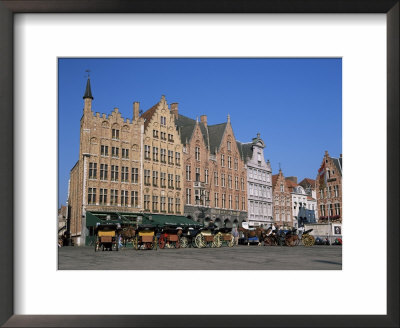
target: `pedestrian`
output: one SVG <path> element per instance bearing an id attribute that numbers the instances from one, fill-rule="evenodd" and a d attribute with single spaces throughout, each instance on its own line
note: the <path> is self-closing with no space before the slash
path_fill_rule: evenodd
<path id="1" fill-rule="evenodd" d="M 119 248 L 122 248 L 123 247 L 122 240 L 122 236 L 120 235 L 118 235 L 118 238 Z"/>
<path id="2" fill-rule="evenodd" d="M 234 245 L 238 245 L 239 235 L 238 231 L 236 227 L 234 227 L 233 232 L 234 241 Z"/>

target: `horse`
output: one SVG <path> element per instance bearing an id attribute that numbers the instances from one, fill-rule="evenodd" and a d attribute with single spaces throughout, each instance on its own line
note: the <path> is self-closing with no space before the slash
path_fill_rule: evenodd
<path id="1" fill-rule="evenodd" d="M 121 236 L 123 241 L 123 245 L 126 247 L 127 242 L 134 238 L 136 234 L 136 230 L 131 226 L 127 226 L 129 227 L 124 227 L 121 232 Z"/>
<path id="2" fill-rule="evenodd" d="M 286 246 L 295 246 L 298 244 L 299 238 L 298 234 L 296 232 L 297 229 L 294 228 L 288 232 L 287 233 L 285 237 L 285 242 Z"/>
<path id="3" fill-rule="evenodd" d="M 238 231 L 243 233 L 244 234 L 246 239 L 252 238 L 253 237 L 257 237 L 259 241 L 257 246 L 261 246 L 261 242 L 265 240 L 266 236 L 265 230 L 257 226 L 257 228 L 253 230 L 249 230 L 239 226 Z M 250 243 L 248 241 L 247 245 L 249 246 Z"/>

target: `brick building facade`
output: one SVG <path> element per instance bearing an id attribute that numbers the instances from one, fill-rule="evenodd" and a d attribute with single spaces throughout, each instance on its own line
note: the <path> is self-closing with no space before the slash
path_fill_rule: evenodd
<path id="1" fill-rule="evenodd" d="M 331 157 L 327 151 L 325 151 L 324 157 L 317 175 L 316 182 L 317 199 L 319 211 L 319 222 L 335 221 L 342 222 L 342 154 L 337 158 Z"/>
<path id="2" fill-rule="evenodd" d="M 84 107 L 80 125 L 80 138 L 79 159 L 70 172 L 70 176 L 68 200 L 71 236 L 77 245 L 85 243 L 83 239 L 88 233 L 86 226 L 86 211 L 120 212 L 122 206 L 124 212 L 138 212 L 141 208 L 141 185 L 140 181 L 141 161 L 141 137 L 143 126 L 143 120 L 139 116 L 139 103 L 134 103 L 133 120 L 123 118 L 116 107 L 110 115 L 92 112 L 92 104 L 93 98 L 89 79 L 88 79 L 84 96 Z"/>
<path id="3" fill-rule="evenodd" d="M 218 226 L 239 226 L 243 221 L 247 221 L 247 205 L 246 170 L 235 139 L 229 116 L 226 123 L 211 125 L 207 124 L 207 116 L 202 115 L 200 121 L 189 118 L 179 114 L 176 106 L 175 121 L 177 128 L 180 132 L 181 141 L 184 146 L 183 150 L 185 203 L 184 211 L 185 215 L 197 221 L 207 223 L 211 221 Z"/>
<path id="4" fill-rule="evenodd" d="M 278 174 L 272 176 L 272 182 L 274 205 L 273 203 L 274 218 L 274 223 L 283 226 L 293 226 L 293 219 L 292 206 L 291 204 L 292 200 L 292 196 L 284 176 L 281 169 Z"/>

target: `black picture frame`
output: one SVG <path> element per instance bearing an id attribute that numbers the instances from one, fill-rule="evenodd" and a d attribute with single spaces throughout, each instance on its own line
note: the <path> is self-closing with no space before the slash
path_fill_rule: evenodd
<path id="1" fill-rule="evenodd" d="M 2 217 L 0 219 L 0 259 L 1 263 L 0 280 L 0 323 L 6 327 L 113 327 L 198 327 L 202 326 L 213 327 L 360 327 L 399 327 L 399 201 L 399 91 L 399 0 L 214 0 L 191 1 L 179 0 L 96 0 L 90 1 L 40 0 L 36 1 L 0 0 L 0 104 L 1 112 L 0 129 L 1 133 L 0 144 L 3 153 L 0 157 L 0 201 Z M 13 18 L 15 13 L 385 13 L 387 17 L 387 224 L 388 228 L 387 233 L 387 315 L 371 315 L 367 316 L 353 315 L 313 315 L 301 316 L 297 315 L 283 316 L 273 315 L 231 316 L 177 315 L 167 316 L 122 316 L 14 315 L 13 280 L 13 214 L 14 196 L 13 177 L 14 173 L 13 150 L 13 137 L 14 131 L 13 120 Z M 380 173 L 376 171 L 377 178 L 382 178 Z"/>

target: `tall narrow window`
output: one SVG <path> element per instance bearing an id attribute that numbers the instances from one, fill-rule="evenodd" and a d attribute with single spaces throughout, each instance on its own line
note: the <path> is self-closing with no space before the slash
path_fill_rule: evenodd
<path id="1" fill-rule="evenodd" d="M 214 182 L 215 186 L 218 186 L 218 172 L 214 172 Z"/>
<path id="2" fill-rule="evenodd" d="M 128 173 L 129 175 L 129 168 L 127 167 L 122 167 L 121 174 L 121 181 L 124 182 L 128 182 L 129 180 Z"/>
<path id="3" fill-rule="evenodd" d="M 158 130 L 153 130 L 153 136 L 154 138 L 158 138 Z"/>
<path id="4" fill-rule="evenodd" d="M 153 171 L 153 186 L 157 186 L 158 184 L 158 171 Z"/>
<path id="5" fill-rule="evenodd" d="M 238 170 L 238 160 L 236 157 L 234 160 L 234 169 L 237 170 Z"/>
<path id="6" fill-rule="evenodd" d="M 195 147 L 195 159 L 198 161 L 200 161 L 200 149 L 199 147 Z"/>
<path id="7" fill-rule="evenodd" d="M 112 139 L 117 140 L 119 140 L 119 132 L 121 132 L 117 129 L 112 129 Z"/>
<path id="8" fill-rule="evenodd" d="M 241 178 L 241 190 L 244 191 L 244 178 Z"/>
<path id="9" fill-rule="evenodd" d="M 228 168 L 231 169 L 232 160 L 231 156 L 228 156 Z"/>
<path id="10" fill-rule="evenodd" d="M 181 153 L 177 152 L 175 154 L 175 164 L 179 166 L 180 164 L 180 154 Z"/>
<path id="11" fill-rule="evenodd" d="M 221 166 L 224 167 L 225 166 L 224 155 L 225 154 L 221 154 Z"/>
<path id="12" fill-rule="evenodd" d="M 145 159 L 150 159 L 150 146 L 148 145 L 143 146 L 145 147 Z"/>
<path id="13" fill-rule="evenodd" d="M 166 163 L 166 149 L 161 149 L 161 156 L 160 160 L 162 163 Z"/>
<path id="14" fill-rule="evenodd" d="M 96 202 L 96 188 L 88 188 L 88 204 L 95 204 Z"/>
<path id="15" fill-rule="evenodd" d="M 168 164 L 173 164 L 173 154 L 174 152 L 170 150 L 168 150 Z"/>
<path id="16" fill-rule="evenodd" d="M 195 170 L 196 170 L 195 175 L 195 181 L 198 182 L 200 181 L 200 168 L 196 167 Z"/>
<path id="17" fill-rule="evenodd" d="M 128 204 L 128 191 L 124 190 L 121 190 L 121 206 L 127 206 Z"/>
<path id="18" fill-rule="evenodd" d="M 153 147 L 153 161 L 158 161 L 158 149 L 157 147 Z"/>
<path id="19" fill-rule="evenodd" d="M 144 195 L 144 210 L 149 211 L 150 209 L 150 195 Z"/>
<path id="20" fill-rule="evenodd" d="M 131 191 L 131 206 L 134 207 L 138 207 L 138 192 L 136 191 Z"/>
<path id="21" fill-rule="evenodd" d="M 129 159 L 129 149 L 126 149 L 122 148 L 122 158 L 127 159 Z"/>
<path id="22" fill-rule="evenodd" d="M 229 209 L 232 209 L 232 196 L 230 193 L 229 198 Z"/>
<path id="23" fill-rule="evenodd" d="M 168 174 L 168 188 L 173 189 L 173 174 Z"/>
<path id="24" fill-rule="evenodd" d="M 111 181 L 118 181 L 118 176 L 119 167 L 115 165 L 111 165 Z"/>
<path id="25" fill-rule="evenodd" d="M 214 199 L 215 207 L 218 207 L 219 205 L 219 197 L 218 199 L 219 194 L 217 193 L 214 194 Z"/>
<path id="26" fill-rule="evenodd" d="M 246 207 L 245 206 L 245 197 L 242 197 L 242 211 L 245 211 Z"/>
<path id="27" fill-rule="evenodd" d="M 161 196 L 160 199 L 160 211 L 162 212 L 166 212 L 166 198 L 165 196 Z"/>
<path id="28" fill-rule="evenodd" d="M 101 145 L 101 156 L 108 156 L 108 146 L 104 145 Z"/>
<path id="29" fill-rule="evenodd" d="M 160 186 L 163 188 L 167 187 L 166 186 L 166 173 L 164 172 L 160 172 Z"/>
<path id="30" fill-rule="evenodd" d="M 181 209 L 180 211 L 180 198 L 177 198 L 175 199 L 176 213 L 180 213 Z"/>
<path id="31" fill-rule="evenodd" d="M 186 180 L 190 181 L 191 179 L 191 167 L 192 166 L 188 165 L 186 167 Z"/>
<path id="32" fill-rule="evenodd" d="M 208 169 L 205 169 L 205 184 L 208 184 Z"/>
<path id="33" fill-rule="evenodd" d="M 99 203 L 102 205 L 106 205 L 107 203 L 107 189 L 100 189 L 100 194 Z"/>
<path id="34" fill-rule="evenodd" d="M 174 208 L 173 207 L 173 199 L 172 197 L 168 197 L 168 211 L 169 213 L 173 213 Z"/>
<path id="35" fill-rule="evenodd" d="M 180 189 L 180 177 L 181 176 L 177 175 L 175 177 L 175 183 L 176 189 Z"/>
<path id="36" fill-rule="evenodd" d="M 186 204 L 191 204 L 191 190 L 192 189 L 188 188 L 186 190 Z"/>
<path id="37" fill-rule="evenodd" d="M 226 194 L 222 194 L 222 208 L 226 208 Z"/>
<path id="38" fill-rule="evenodd" d="M 89 163 L 89 179 L 96 179 L 97 175 L 97 163 Z"/>
<path id="39" fill-rule="evenodd" d="M 158 196 L 154 196 L 153 194 L 152 199 L 152 208 L 153 212 L 158 212 Z"/>
<path id="40" fill-rule="evenodd" d="M 107 178 L 108 172 L 108 165 L 106 164 L 100 164 L 100 180 L 107 180 L 108 176 Z"/>
<path id="41" fill-rule="evenodd" d="M 144 170 L 144 184 L 146 185 L 150 185 L 150 170 Z"/>
<path id="42" fill-rule="evenodd" d="M 221 183 L 222 187 L 225 187 L 225 174 L 221 174 Z"/>
<path id="43" fill-rule="evenodd" d="M 239 190 L 239 187 L 238 178 L 239 177 L 235 176 L 235 189 L 238 190 Z"/>
<path id="44" fill-rule="evenodd" d="M 232 189 L 232 176 L 230 175 L 228 175 L 228 188 L 231 189 Z"/>
<path id="45" fill-rule="evenodd" d="M 132 168 L 131 171 L 131 182 L 134 183 L 138 183 L 138 168 Z"/>
<path id="46" fill-rule="evenodd" d="M 112 189 L 111 188 L 110 195 L 111 193 L 110 198 L 110 204 L 113 205 L 117 205 L 118 201 L 118 193 L 117 195 L 118 190 Z"/>
<path id="47" fill-rule="evenodd" d="M 227 150 L 230 151 L 231 151 L 231 143 L 229 140 L 227 143 Z"/>
<path id="48" fill-rule="evenodd" d="M 119 157 L 119 148 L 117 147 L 112 147 L 112 157 L 117 158 Z"/>

